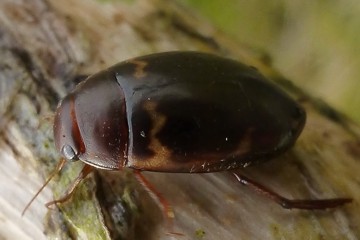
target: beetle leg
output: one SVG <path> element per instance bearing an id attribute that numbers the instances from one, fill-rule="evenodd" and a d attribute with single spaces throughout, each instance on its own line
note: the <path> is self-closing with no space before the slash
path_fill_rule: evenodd
<path id="1" fill-rule="evenodd" d="M 69 200 L 73 194 L 74 192 L 74 191 L 79 184 L 87 175 L 93 171 L 93 167 L 91 166 L 86 164 L 81 171 L 75 180 L 72 184 L 67 190 L 65 194 L 59 199 L 46 203 L 45 205 L 48 209 L 52 205 L 60 203 L 63 203 Z"/>
<path id="2" fill-rule="evenodd" d="M 175 216 L 171 206 L 167 201 L 161 194 L 161 193 L 157 191 L 155 187 L 149 182 L 139 170 L 134 170 L 134 175 L 135 173 L 136 178 L 152 197 L 154 199 L 159 203 L 162 209 L 164 216 L 167 221 L 168 225 L 168 227 L 171 231 L 167 232 L 171 235 L 182 235 L 181 233 L 177 233 L 172 231 L 173 227 L 173 220 Z"/>
<path id="3" fill-rule="evenodd" d="M 322 210 L 330 208 L 334 208 L 343 205 L 352 201 L 352 199 L 346 198 L 321 199 L 319 200 L 293 200 L 283 197 L 266 187 L 250 179 L 243 175 L 238 174 L 234 172 L 231 173 L 236 177 L 239 182 L 251 188 L 257 192 L 267 197 L 275 202 L 285 209 L 293 209 L 291 208 L 300 209 L 304 209 L 311 210 L 318 209 Z"/>

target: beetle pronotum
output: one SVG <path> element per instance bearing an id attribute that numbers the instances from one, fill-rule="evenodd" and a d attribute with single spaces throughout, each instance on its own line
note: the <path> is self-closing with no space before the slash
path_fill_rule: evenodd
<path id="1" fill-rule="evenodd" d="M 66 160 L 73 161 L 80 160 L 84 162 L 85 166 L 73 184 L 62 198 L 48 203 L 47 206 L 67 201 L 78 184 L 95 168 L 119 171 L 126 167 L 134 169 L 138 180 L 147 188 L 151 190 L 162 204 L 165 214 L 169 219 L 173 215 L 171 209 L 161 196 L 142 175 L 141 171 L 175 172 L 182 173 L 203 173 L 219 171 L 228 171 L 261 162 L 285 152 L 293 145 L 303 129 L 306 117 L 304 109 L 281 90 L 267 81 L 257 70 L 235 61 L 204 53 L 194 52 L 166 52 L 136 58 L 122 62 L 89 77 L 78 85 L 75 90 L 66 96 L 57 107 L 54 125 L 54 135 L 56 148 L 63 156 L 57 168 L 26 207 L 24 212 L 53 176 L 62 169 Z M 314 209 L 333 208 L 351 202 L 350 198 L 340 198 L 320 200 L 290 200 L 282 197 L 265 187 L 242 175 L 232 172 L 238 181 L 262 193 L 285 208 Z"/>

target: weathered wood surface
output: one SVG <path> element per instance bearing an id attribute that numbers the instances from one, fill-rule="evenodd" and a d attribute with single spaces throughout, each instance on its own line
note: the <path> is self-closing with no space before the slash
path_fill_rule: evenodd
<path id="1" fill-rule="evenodd" d="M 0 190 L 0 239 L 42 239 L 46 238 L 69 239 L 281 239 L 360 239 L 360 216 L 359 211 L 360 191 L 360 128 L 320 102 L 311 98 L 290 84 L 268 66 L 260 61 L 252 51 L 228 39 L 186 8 L 169 1 L 136 1 L 132 3 L 103 3 L 91 0 L 63 1 L 47 0 L 1 0 L 0 5 L 0 145 Z M 305 106 L 308 116 L 306 127 L 294 148 L 285 155 L 258 167 L 246 169 L 244 173 L 291 198 L 309 198 L 352 197 L 355 202 L 332 211 L 313 211 L 285 210 L 248 189 L 241 186 L 227 172 L 197 175 L 146 173 L 147 177 L 163 194 L 172 205 L 176 215 L 175 230 L 185 236 L 167 236 L 160 210 L 156 204 L 134 179 L 130 170 L 120 173 L 100 171 L 88 178 L 71 201 L 61 206 L 60 210 L 48 211 L 43 204 L 52 199 L 50 189 L 45 190 L 33 204 L 25 216 L 21 217 L 22 210 L 59 158 L 53 146 L 51 115 L 60 99 L 76 85 L 79 75 L 93 73 L 116 62 L 135 56 L 169 50 L 197 50 L 211 52 L 236 59 L 256 67 L 271 79 L 277 81 Z M 80 162 L 67 167 L 60 177 L 56 177 L 51 185 L 56 197 L 66 188 L 82 166 Z"/>

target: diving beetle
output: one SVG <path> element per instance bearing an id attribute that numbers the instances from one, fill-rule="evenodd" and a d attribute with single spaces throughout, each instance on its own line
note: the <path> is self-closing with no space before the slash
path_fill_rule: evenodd
<path id="1" fill-rule="evenodd" d="M 53 128 L 56 149 L 60 152 L 63 158 L 43 186 L 26 207 L 24 212 L 55 174 L 61 170 L 66 161 L 83 161 L 86 165 L 63 198 L 50 202 L 47 206 L 67 201 L 80 181 L 95 168 L 119 171 L 124 168 L 132 168 L 139 181 L 150 190 L 154 189 L 140 172 L 145 171 L 184 173 L 204 173 L 220 171 L 227 171 L 263 162 L 284 152 L 294 145 L 305 124 L 306 114 L 303 108 L 280 89 L 271 83 L 254 68 L 232 60 L 206 53 L 181 51 L 160 53 L 139 57 L 122 62 L 89 77 L 81 83 L 58 104 Z M 319 200 L 290 200 L 282 197 L 269 189 L 242 175 L 232 172 L 238 181 L 262 193 L 285 208 L 314 209 L 332 208 L 348 203 L 352 199 L 342 198 Z M 155 191 L 155 195 L 161 203 L 167 217 L 172 217 L 171 209 L 162 197 Z"/>

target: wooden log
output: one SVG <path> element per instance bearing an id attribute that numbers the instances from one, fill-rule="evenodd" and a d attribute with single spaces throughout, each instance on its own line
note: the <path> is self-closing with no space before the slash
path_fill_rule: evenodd
<path id="1" fill-rule="evenodd" d="M 358 239 L 360 235 L 360 218 L 359 214 L 360 131 L 359 127 L 324 103 L 311 97 L 293 85 L 259 58 L 254 52 L 225 36 L 191 11 L 175 2 L 162 0 L 136 1 L 132 3 L 79 0 L 75 1 L 35 0 L 2 0 L 0 4 L 0 124 L 1 128 L 0 147 L 0 192 L 0 239 L 43 239 L 47 238 L 68 239 L 300 239 Z M 242 170 L 242 172 L 289 198 L 316 198 L 351 197 L 354 201 L 346 206 L 326 211 L 285 210 L 262 196 L 242 186 L 227 172 L 200 174 L 145 173 L 146 177 L 150 180 L 173 206 L 175 213 L 175 230 L 184 236 L 167 235 L 167 229 L 159 207 L 143 188 L 137 183 L 131 171 L 116 172 L 98 171 L 85 180 L 71 200 L 55 209 L 48 211 L 43 204 L 53 199 L 48 188 L 38 197 L 23 218 L 20 213 L 60 158 L 54 149 L 51 116 L 58 101 L 79 82 L 78 76 L 90 74 L 127 58 L 169 50 L 195 50 L 209 52 L 235 59 L 256 67 L 265 75 L 285 89 L 306 108 L 308 114 L 307 123 L 303 133 L 292 150 L 280 157 L 261 165 Z M 82 163 L 78 162 L 67 166 L 61 174 L 53 180 L 51 187 L 56 198 L 64 191 L 80 170 Z"/>

